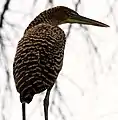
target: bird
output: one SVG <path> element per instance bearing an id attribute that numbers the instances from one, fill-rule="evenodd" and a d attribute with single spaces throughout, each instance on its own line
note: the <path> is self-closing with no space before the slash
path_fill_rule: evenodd
<path id="1" fill-rule="evenodd" d="M 44 116 L 45 120 L 48 120 L 48 116 L 49 98 L 51 90 L 56 81 L 60 71 L 61 71 L 63 64 L 64 52 L 66 41 L 66 36 L 64 32 L 59 26 L 59 25 L 68 23 L 73 24 L 71 23 L 90 25 L 101 27 L 109 27 L 109 25 L 103 23 L 86 17 L 80 15 L 75 11 L 65 6 L 57 6 L 46 10 L 42 12 L 32 21 L 31 22 L 26 29 L 23 36 L 18 43 L 17 47 L 13 64 L 13 74 L 17 92 L 20 94 L 20 101 L 22 104 L 22 112 L 23 120 L 26 120 L 25 109 L 25 104 L 27 103 L 29 104 L 32 100 L 35 94 L 38 94 L 44 91 L 46 91 L 46 93 L 45 97 L 43 101 L 44 105 Z"/>

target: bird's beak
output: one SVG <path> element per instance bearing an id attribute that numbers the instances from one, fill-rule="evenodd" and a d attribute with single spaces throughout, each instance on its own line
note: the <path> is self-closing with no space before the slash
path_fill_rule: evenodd
<path id="1" fill-rule="evenodd" d="M 66 20 L 67 23 L 76 23 L 81 24 L 92 25 L 102 27 L 109 27 L 109 25 L 103 23 L 95 20 L 93 20 L 89 18 L 84 17 L 79 15 L 75 15 L 71 17 Z"/>

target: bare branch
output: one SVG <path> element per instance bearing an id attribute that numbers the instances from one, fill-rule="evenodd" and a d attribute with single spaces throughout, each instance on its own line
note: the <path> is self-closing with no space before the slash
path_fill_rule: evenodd
<path id="1" fill-rule="evenodd" d="M 0 17 L 0 28 L 2 28 L 4 19 L 5 12 L 8 10 L 8 5 L 9 7 L 10 0 L 7 0 L 4 6 L 3 11 Z"/>

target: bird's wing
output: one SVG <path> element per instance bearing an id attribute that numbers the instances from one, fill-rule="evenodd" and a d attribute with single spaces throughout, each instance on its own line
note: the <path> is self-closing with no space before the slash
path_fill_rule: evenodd
<path id="1" fill-rule="evenodd" d="M 41 74 L 42 74 L 42 70 L 40 62 L 41 56 L 39 55 L 41 55 L 39 50 L 37 50 L 35 46 L 34 47 L 32 43 L 29 39 L 25 38 L 21 38 L 23 39 L 19 41 L 17 49 L 15 58 L 13 66 L 13 72 L 16 85 L 17 90 L 21 93 L 22 92 L 26 91 L 26 90 L 30 91 L 33 90 L 36 94 L 36 92 L 40 92 L 46 89 L 42 81 Z M 40 86 L 40 90 L 39 88 Z"/>

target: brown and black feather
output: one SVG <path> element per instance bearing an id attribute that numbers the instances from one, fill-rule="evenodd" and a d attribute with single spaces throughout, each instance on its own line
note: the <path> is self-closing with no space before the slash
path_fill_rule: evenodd
<path id="1" fill-rule="evenodd" d="M 20 94 L 20 96 L 21 102 L 25 102 L 30 103 L 34 95 L 43 91 L 53 86 L 62 67 L 63 61 L 64 51 L 65 43 L 65 39 L 66 41 L 65 35 L 61 28 L 60 28 L 57 26 L 50 25 L 50 24 L 43 23 L 41 24 L 36 25 L 30 29 L 27 29 L 24 34 L 23 38 L 20 40 L 18 44 L 16 53 L 13 66 L 13 73 L 17 90 Z"/>

